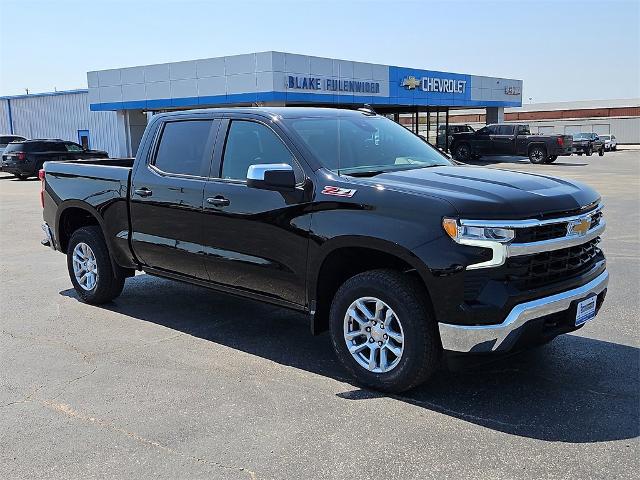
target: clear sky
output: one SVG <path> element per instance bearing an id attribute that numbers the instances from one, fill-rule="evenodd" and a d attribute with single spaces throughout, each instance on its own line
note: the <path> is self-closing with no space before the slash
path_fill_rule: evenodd
<path id="1" fill-rule="evenodd" d="M 86 88 L 86 71 L 272 50 L 402 66 L 522 79 L 524 83 L 524 103 L 551 101 L 640 97 L 640 0 L 598 1 L 555 1 L 533 0 L 489 1 L 371 1 L 299 0 L 295 1 L 109 0 L 0 0 L 0 95 L 24 94 L 27 87 L 32 92 Z"/>

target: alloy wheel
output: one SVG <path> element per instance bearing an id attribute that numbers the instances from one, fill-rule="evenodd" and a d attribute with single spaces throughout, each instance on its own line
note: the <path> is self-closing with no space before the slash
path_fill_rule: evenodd
<path id="1" fill-rule="evenodd" d="M 354 301 L 348 308 L 344 318 L 344 339 L 349 352 L 357 363 L 364 368 L 375 373 L 385 373 L 394 369 L 400 361 L 404 348 L 404 335 L 401 323 L 398 317 L 391 307 L 381 300 L 374 297 L 361 297 Z"/>
<path id="2" fill-rule="evenodd" d="M 98 277 L 98 269 L 95 254 L 88 244 L 81 242 L 75 246 L 72 255 L 72 260 L 75 279 L 82 289 L 89 291 L 93 289 L 96 286 Z"/>

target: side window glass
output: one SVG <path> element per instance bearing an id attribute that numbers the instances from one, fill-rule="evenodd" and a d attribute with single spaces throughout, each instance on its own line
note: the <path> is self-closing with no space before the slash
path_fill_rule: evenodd
<path id="1" fill-rule="evenodd" d="M 501 135 L 513 135 L 513 131 L 514 127 L 513 125 L 500 125 L 498 128 L 498 134 Z"/>
<path id="2" fill-rule="evenodd" d="M 285 163 L 293 166 L 297 182 L 302 180 L 303 176 L 291 153 L 281 140 L 270 128 L 256 122 L 235 120 L 231 124 L 226 141 L 221 174 L 223 179 L 246 180 L 248 167 L 255 164 L 266 164 Z"/>
<path id="3" fill-rule="evenodd" d="M 164 125 L 154 162 L 155 167 L 164 172 L 196 176 L 207 176 L 212 154 L 207 147 L 210 145 L 210 136 L 212 132 L 212 120 L 186 120 L 169 122 Z"/>
<path id="4" fill-rule="evenodd" d="M 72 143 L 66 143 L 65 146 L 67 151 L 70 152 L 83 152 L 82 147 L 79 146 L 79 145 Z"/>

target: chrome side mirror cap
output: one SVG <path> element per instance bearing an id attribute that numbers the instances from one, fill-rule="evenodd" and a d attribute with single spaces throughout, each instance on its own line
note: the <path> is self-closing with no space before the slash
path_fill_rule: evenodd
<path id="1" fill-rule="evenodd" d="M 285 190 L 294 189 L 296 184 L 295 174 L 292 166 L 283 162 L 278 164 L 258 164 L 249 166 L 247 173 L 247 186 L 253 188 L 272 190 Z"/>

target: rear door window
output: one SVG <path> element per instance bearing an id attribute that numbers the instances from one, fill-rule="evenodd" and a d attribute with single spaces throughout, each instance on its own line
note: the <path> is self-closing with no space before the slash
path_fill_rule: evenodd
<path id="1" fill-rule="evenodd" d="M 498 126 L 498 135 L 513 135 L 514 129 L 514 125 L 502 125 Z"/>
<path id="2" fill-rule="evenodd" d="M 65 142 L 65 147 L 68 152 L 83 152 L 83 148 L 79 145 L 72 142 L 67 142 L 66 144 Z"/>
<path id="3" fill-rule="evenodd" d="M 158 169 L 165 173 L 194 176 L 208 176 L 212 155 L 212 138 L 214 131 L 212 120 L 181 120 L 166 123 L 163 127 L 153 164 Z"/>

